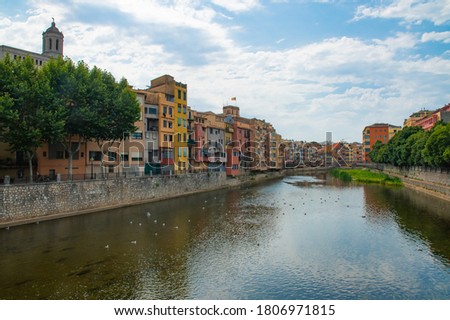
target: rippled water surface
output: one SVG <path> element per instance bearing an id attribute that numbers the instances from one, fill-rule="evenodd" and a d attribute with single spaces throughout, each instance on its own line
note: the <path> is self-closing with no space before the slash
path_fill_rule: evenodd
<path id="1" fill-rule="evenodd" d="M 450 204 L 403 188 L 390 189 L 374 185 L 345 185 L 325 177 L 295 176 L 253 187 L 213 192 L 71 218 L 0 230 L 0 299 L 7 299 L 450 299 Z"/>

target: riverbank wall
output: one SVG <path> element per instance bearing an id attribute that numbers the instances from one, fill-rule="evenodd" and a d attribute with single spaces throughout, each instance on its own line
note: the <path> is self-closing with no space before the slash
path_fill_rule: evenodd
<path id="1" fill-rule="evenodd" d="M 115 208 L 162 200 L 196 193 L 228 188 L 257 184 L 268 180 L 280 178 L 286 175 L 286 171 L 278 171 L 259 173 L 252 173 L 248 172 L 236 177 L 227 177 L 225 172 L 211 172 L 177 175 L 147 176 L 128 178 L 104 179 L 80 181 L 52 182 L 17 185 L 0 185 L 0 227 L 5 227 L 89 213 Z"/>
<path id="2" fill-rule="evenodd" d="M 445 200 L 450 201 L 450 170 L 446 169 L 432 168 L 416 166 L 410 167 L 400 167 L 384 164 L 380 165 L 378 164 L 370 167 L 379 170 L 389 175 L 395 176 L 400 178 L 406 187 L 414 189 Z"/>

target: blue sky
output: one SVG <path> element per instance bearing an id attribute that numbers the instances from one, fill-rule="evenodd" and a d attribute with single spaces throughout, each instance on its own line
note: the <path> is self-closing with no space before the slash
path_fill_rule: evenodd
<path id="1" fill-rule="evenodd" d="M 170 74 L 177 80 L 188 84 L 188 104 L 196 110 L 220 112 L 224 104 L 231 103 L 230 98 L 235 96 L 242 115 L 268 120 L 285 139 L 323 141 L 327 132 L 333 132 L 333 140 L 361 141 L 361 132 L 365 126 L 377 122 L 386 122 L 400 126 L 411 113 L 424 108 L 436 109 L 450 102 L 450 0 L 423 1 L 417 0 L 340 1 L 336 0 L 204 0 L 69 0 L 65 1 L 45 0 L 0 0 L 0 43 L 41 53 L 41 34 L 50 25 L 52 16 L 65 37 L 64 54 L 75 61 L 81 60 L 112 72 L 118 78 L 125 77 L 135 88 L 145 88 L 152 79 L 164 74 Z"/>

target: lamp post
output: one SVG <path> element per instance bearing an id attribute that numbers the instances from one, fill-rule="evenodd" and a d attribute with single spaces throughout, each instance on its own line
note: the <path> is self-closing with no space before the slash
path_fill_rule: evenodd
<path id="1" fill-rule="evenodd" d="M 93 164 L 94 158 L 92 157 L 90 158 L 91 170 L 91 179 L 93 179 Z"/>

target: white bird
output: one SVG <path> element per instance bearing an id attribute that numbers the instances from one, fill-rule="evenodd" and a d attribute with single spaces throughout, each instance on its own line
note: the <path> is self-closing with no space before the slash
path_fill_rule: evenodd
<path id="1" fill-rule="evenodd" d="M 157 220 L 155 218 L 154 223 L 157 223 Z"/>
<path id="2" fill-rule="evenodd" d="M 151 216 L 151 213 L 149 212 L 146 213 L 148 218 L 149 217 Z"/>
<path id="3" fill-rule="evenodd" d="M 130 224 L 133 224 L 133 221 L 130 221 Z"/>
<path id="4" fill-rule="evenodd" d="M 136 244 L 138 242 L 134 240 L 130 242 L 133 244 Z"/>
<path id="5" fill-rule="evenodd" d="M 109 249 L 109 245 L 105 245 L 105 249 Z"/>
<path id="6" fill-rule="evenodd" d="M 165 223 L 163 223 L 162 226 L 165 226 Z"/>

